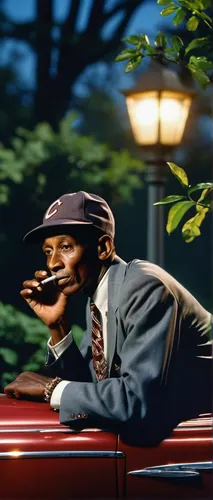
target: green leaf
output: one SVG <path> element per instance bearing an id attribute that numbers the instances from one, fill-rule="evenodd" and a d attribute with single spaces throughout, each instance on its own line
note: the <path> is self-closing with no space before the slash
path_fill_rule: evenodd
<path id="1" fill-rule="evenodd" d="M 6 205 L 8 203 L 9 195 L 9 187 L 3 184 L 0 184 L 0 205 Z"/>
<path id="2" fill-rule="evenodd" d="M 184 240 L 188 243 L 192 241 L 198 236 L 201 234 L 200 229 L 201 224 L 205 218 L 207 211 L 208 213 L 208 208 L 201 208 L 203 209 L 192 218 L 187 221 L 184 225 L 182 229 L 182 233 Z"/>
<path id="3" fill-rule="evenodd" d="M 44 142 L 46 142 L 51 143 L 54 139 L 54 133 L 49 123 L 43 122 L 42 123 L 38 123 L 35 128 L 35 133 L 36 137 Z"/>
<path id="4" fill-rule="evenodd" d="M 132 71 L 138 67 L 142 59 L 142 55 L 139 56 L 129 61 L 124 70 L 126 74 L 127 73 L 129 72 Z"/>
<path id="5" fill-rule="evenodd" d="M 177 52 L 179 52 L 182 47 L 184 44 L 181 38 L 180 37 L 175 35 L 176 36 L 172 36 L 171 43 L 172 49 L 176 51 Z"/>
<path id="6" fill-rule="evenodd" d="M 136 46 L 141 40 L 141 39 L 140 35 L 130 35 L 130 36 L 123 39 L 122 38 L 122 42 L 128 43 Z"/>
<path id="7" fill-rule="evenodd" d="M 166 5 L 169 5 L 171 2 L 171 0 L 157 0 L 157 4 L 162 6 Z M 172 3 L 173 5 L 173 2 Z"/>
<path id="8" fill-rule="evenodd" d="M 150 42 L 148 36 L 145 34 L 140 34 L 141 41 L 144 47 L 145 46 L 147 47 L 150 46 Z"/>
<path id="9" fill-rule="evenodd" d="M 146 48 L 151 45 L 148 37 L 146 34 L 142 33 L 138 34 L 140 35 L 130 35 L 129 37 L 122 39 L 122 42 L 125 42 L 136 46 L 136 49 L 127 49 L 125 50 L 135 51 L 135 53 L 139 53 L 137 52 L 142 48 Z"/>
<path id="10" fill-rule="evenodd" d="M 168 234 L 171 234 L 176 228 L 185 214 L 191 207 L 195 205 L 194 202 L 188 201 L 182 201 L 177 203 L 171 208 L 169 212 L 168 217 L 166 228 Z"/>
<path id="11" fill-rule="evenodd" d="M 200 70 L 195 68 L 194 65 L 188 64 L 187 66 L 188 68 L 191 72 L 196 81 L 198 82 L 201 87 L 205 89 L 210 83 L 210 78 L 204 72 Z"/>
<path id="12" fill-rule="evenodd" d="M 196 69 L 204 71 L 208 70 L 213 68 L 213 63 L 204 56 L 197 57 L 193 55 L 193 56 L 190 57 L 189 64 L 194 66 L 195 68 Z"/>
<path id="13" fill-rule="evenodd" d="M 154 202 L 154 206 L 163 204 L 167 204 L 171 203 L 176 202 L 179 200 L 186 199 L 186 196 L 180 195 L 170 195 L 166 197 L 161 199 L 161 200 L 155 203 Z"/>
<path id="14" fill-rule="evenodd" d="M 200 38 L 196 38 L 191 41 L 188 45 L 185 50 L 185 54 L 188 54 L 191 50 L 198 49 L 202 48 L 208 45 L 209 45 L 209 39 L 207 37 L 204 37 Z"/>
<path id="15" fill-rule="evenodd" d="M 185 171 L 182 168 L 171 162 L 167 162 L 168 165 L 170 169 L 173 174 L 178 180 L 183 187 L 188 187 L 189 184 L 187 175 Z"/>
<path id="16" fill-rule="evenodd" d="M 160 15 L 164 17 L 174 13 L 177 9 L 178 8 L 174 5 L 175 6 L 171 6 L 167 7 L 161 11 Z"/>
<path id="17" fill-rule="evenodd" d="M 147 46 L 146 50 L 147 50 L 148 55 L 158 55 L 156 48 L 155 48 L 151 46 Z"/>
<path id="18" fill-rule="evenodd" d="M 212 28 L 212 21 L 211 17 L 206 14 L 207 13 L 202 12 L 201 14 L 200 12 L 200 18 L 205 21 L 207 25 L 211 28 Z"/>
<path id="19" fill-rule="evenodd" d="M 205 218 L 206 214 L 210 211 L 208 210 L 210 209 L 203 207 L 201 211 L 195 215 L 194 219 L 195 223 L 198 226 L 196 227 L 200 227 L 202 223 Z"/>
<path id="20" fill-rule="evenodd" d="M 195 220 L 194 222 L 195 217 L 189 219 L 184 225 L 182 229 L 182 234 L 183 238 L 186 243 L 189 243 L 195 239 L 195 237 L 199 236 L 201 234 L 200 231 L 199 227 L 195 224 Z"/>
<path id="21" fill-rule="evenodd" d="M 135 49 L 131 49 L 129 48 L 124 50 L 115 58 L 116 63 L 117 62 L 123 61 L 125 60 L 131 58 L 137 54 L 137 51 Z"/>
<path id="22" fill-rule="evenodd" d="M 209 194 L 210 194 L 212 190 L 211 188 L 209 189 L 204 189 L 201 194 L 201 195 L 197 201 L 196 209 L 198 213 L 199 212 L 203 210 L 201 209 L 204 208 L 200 205 L 198 204 L 201 203 L 207 205 L 210 209 L 210 203 Z"/>
<path id="23" fill-rule="evenodd" d="M 213 184 L 212 182 L 209 182 L 205 183 L 200 183 L 195 185 L 191 187 L 190 188 L 188 191 L 188 195 L 190 195 L 194 192 L 200 190 L 208 189 L 208 190 L 212 191 L 213 189 Z"/>
<path id="24" fill-rule="evenodd" d="M 186 10 L 185 10 L 181 7 L 179 8 L 178 8 L 177 12 L 172 21 L 172 22 L 174 26 L 178 26 L 185 18 L 187 13 Z"/>
<path id="25" fill-rule="evenodd" d="M 160 32 L 156 35 L 155 40 L 155 45 L 158 47 L 165 48 L 167 44 L 167 39 L 164 33 Z"/>
<path id="26" fill-rule="evenodd" d="M 197 65 L 201 70 L 206 71 L 212 69 L 213 69 L 213 62 L 209 60 L 204 56 L 199 56 L 201 57 L 197 57 Z"/>
<path id="27" fill-rule="evenodd" d="M 2 357 L 5 363 L 9 364 L 10 365 L 16 365 L 18 357 L 16 351 L 15 351 L 11 349 L 2 347 L 1 349 L 0 347 L 0 354 Z"/>
<path id="28" fill-rule="evenodd" d="M 15 159 L 15 154 L 13 150 L 12 149 L 8 149 L 0 148 L 0 160 L 3 161 L 15 161 L 16 157 Z"/>
<path id="29" fill-rule="evenodd" d="M 199 21 L 198 17 L 194 16 L 193 16 L 191 17 L 190 17 L 186 24 L 187 29 L 190 31 L 195 31 L 197 28 L 199 24 Z"/>

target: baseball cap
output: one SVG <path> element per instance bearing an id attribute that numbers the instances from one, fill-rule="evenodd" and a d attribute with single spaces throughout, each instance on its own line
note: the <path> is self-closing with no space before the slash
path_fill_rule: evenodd
<path id="1" fill-rule="evenodd" d="M 63 226 L 76 225 L 76 226 L 81 225 L 93 226 L 114 239 L 115 227 L 115 221 L 111 210 L 106 201 L 102 198 L 94 194 L 88 193 L 80 190 L 79 192 L 64 194 L 50 205 L 44 216 L 42 225 L 39 226 L 27 233 L 24 237 L 24 243 L 37 243 L 42 242 L 46 235 L 51 236 L 50 232 L 51 228 L 58 229 Z"/>

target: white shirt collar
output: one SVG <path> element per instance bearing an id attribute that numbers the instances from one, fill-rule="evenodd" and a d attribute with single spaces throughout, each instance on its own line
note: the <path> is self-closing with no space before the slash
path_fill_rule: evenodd
<path id="1" fill-rule="evenodd" d="M 96 306 L 103 315 L 103 311 L 107 311 L 108 305 L 108 285 L 109 273 L 109 269 L 108 269 L 99 283 L 97 288 L 92 298 L 92 299 Z"/>

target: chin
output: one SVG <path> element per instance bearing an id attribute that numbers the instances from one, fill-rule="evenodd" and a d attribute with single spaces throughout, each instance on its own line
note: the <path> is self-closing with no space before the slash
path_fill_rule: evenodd
<path id="1" fill-rule="evenodd" d="M 75 294 L 79 292 L 82 288 L 83 287 L 78 284 L 73 284 L 75 285 L 70 285 L 63 288 L 63 289 L 61 288 L 62 293 L 66 296 L 74 295 Z"/>

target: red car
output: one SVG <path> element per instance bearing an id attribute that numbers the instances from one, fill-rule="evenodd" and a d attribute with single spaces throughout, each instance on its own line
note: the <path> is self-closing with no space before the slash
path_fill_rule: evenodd
<path id="1" fill-rule="evenodd" d="M 68 427 L 59 424 L 58 412 L 51 410 L 49 404 L 9 399 L 0 395 L 0 474 L 1 480 L 0 499 L 41 500 L 89 498 L 110 499 L 178 499 L 212 499 L 212 424 L 211 415 L 203 415 L 196 419 L 181 423 L 173 432 L 170 437 L 157 446 L 150 447 L 132 446 L 123 443 L 119 435 L 100 429 L 86 429 L 82 431 L 74 431 Z"/>

